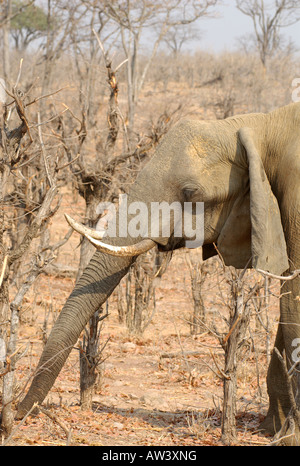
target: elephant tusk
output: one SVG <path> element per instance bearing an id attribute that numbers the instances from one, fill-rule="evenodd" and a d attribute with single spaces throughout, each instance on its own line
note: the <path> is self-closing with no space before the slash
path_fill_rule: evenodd
<path id="1" fill-rule="evenodd" d="M 156 244 L 153 240 L 149 239 L 145 239 L 134 245 L 130 246 L 114 246 L 104 243 L 101 241 L 104 235 L 104 232 L 97 231 L 78 223 L 72 219 L 69 215 L 65 214 L 65 217 L 70 226 L 76 231 L 84 236 L 100 251 L 111 255 L 132 257 L 133 256 L 139 255 L 152 249 Z"/>
<path id="2" fill-rule="evenodd" d="M 101 252 L 116 256 L 123 256 L 131 257 L 139 255 L 148 251 L 153 248 L 156 244 L 153 240 L 149 239 L 145 239 L 131 246 L 115 246 L 107 244 L 95 239 L 88 235 L 85 237 Z"/>
<path id="3" fill-rule="evenodd" d="M 103 237 L 105 232 L 98 231 L 91 228 L 85 226 L 77 222 L 69 216 L 70 215 L 65 214 L 65 217 L 70 226 L 76 231 L 84 236 L 88 235 L 93 238 L 97 240 L 101 240 Z"/>

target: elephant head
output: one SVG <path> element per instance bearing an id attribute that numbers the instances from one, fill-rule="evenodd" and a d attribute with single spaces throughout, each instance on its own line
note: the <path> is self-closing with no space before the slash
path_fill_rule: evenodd
<path id="1" fill-rule="evenodd" d="M 182 121 L 167 134 L 149 163 L 140 173 L 128 194 L 127 202 L 130 221 L 134 218 L 134 207 L 143 204 L 146 214 L 143 225 L 136 235 L 120 234 L 124 219 L 118 217 L 115 237 L 104 237 L 66 217 L 70 224 L 93 243 L 97 250 L 64 306 L 52 330 L 39 362 L 34 378 L 27 394 L 19 406 L 19 418 L 28 411 L 35 402 L 42 402 L 53 384 L 71 350 L 89 319 L 111 294 L 138 255 L 156 246 L 165 251 L 194 244 L 201 238 L 204 259 L 216 254 L 216 247 L 227 264 L 237 268 L 254 267 L 279 275 L 288 270 L 290 260 L 293 268 L 299 266 L 299 210 L 300 196 L 298 183 L 300 160 L 300 104 L 293 104 L 266 114 L 252 114 L 229 118 L 222 121 Z M 269 373 L 270 408 L 269 415 L 270 422 L 278 428 L 289 408 L 285 392 L 284 379 L 276 362 L 272 361 Z M 163 204 L 179 207 L 182 224 L 181 233 L 176 232 L 175 209 L 168 219 L 169 231 L 165 231 L 163 218 L 157 226 L 153 220 L 152 207 Z M 287 322 L 300 322 L 299 304 L 290 296 L 281 300 L 281 319 Z M 276 343 L 290 355 L 292 341 L 300 332 L 295 325 L 286 328 L 280 325 Z M 192 221 L 192 227 L 188 229 L 185 209 L 190 206 L 189 217 Z M 292 290 L 294 298 L 300 284 L 296 281 Z M 202 205 L 204 209 L 197 211 L 198 205 Z M 277 386 L 273 386 L 275 378 Z"/>

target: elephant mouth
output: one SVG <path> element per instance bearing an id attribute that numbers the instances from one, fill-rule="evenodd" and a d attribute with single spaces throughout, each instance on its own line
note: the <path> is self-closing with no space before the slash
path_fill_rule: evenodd
<path id="1" fill-rule="evenodd" d="M 156 243 L 158 248 L 158 251 L 163 252 L 173 251 L 174 250 L 179 249 L 186 246 L 186 240 L 183 238 L 176 238 L 172 235 L 166 244 L 158 242 Z"/>

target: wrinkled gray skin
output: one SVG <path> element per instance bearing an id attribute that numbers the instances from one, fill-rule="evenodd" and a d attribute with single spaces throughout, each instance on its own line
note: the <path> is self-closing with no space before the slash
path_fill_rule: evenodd
<path id="1" fill-rule="evenodd" d="M 248 265 L 278 274 L 288 273 L 300 267 L 300 243 L 299 239 L 300 217 L 300 102 L 279 109 L 267 114 L 252 114 L 234 117 L 221 121 L 183 121 L 168 133 L 151 160 L 139 175 L 129 194 L 128 203 L 136 200 L 146 202 L 201 201 L 205 203 L 205 226 L 204 255 L 206 259 L 215 253 L 212 243 L 216 243 L 227 265 L 243 268 Z M 115 257 L 97 251 L 63 308 L 52 330 L 39 362 L 38 369 L 27 394 L 19 406 L 18 417 L 22 417 L 37 402 L 41 403 L 48 393 L 84 327 L 95 311 L 103 304 L 126 273 L 134 259 L 129 257 Z M 284 349 L 290 364 L 293 340 L 300 337 L 300 313 L 299 292 L 300 278 L 287 282 L 282 292 L 280 311 L 280 320 L 275 344 L 281 353 Z M 278 431 L 290 409 L 284 377 L 277 356 L 273 353 L 267 377 L 270 406 L 263 426 L 270 432 Z M 184 246 L 184 239 L 171 237 L 153 238 L 163 251 Z M 117 239 L 111 242 L 118 245 L 137 243 L 137 238 Z"/>

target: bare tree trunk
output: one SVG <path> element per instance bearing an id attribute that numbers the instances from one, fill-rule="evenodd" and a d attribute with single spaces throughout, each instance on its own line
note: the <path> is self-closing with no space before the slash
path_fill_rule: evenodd
<path id="1" fill-rule="evenodd" d="M 10 171 L 8 165 L 5 165 L 0 172 L 0 247 L 1 269 L 0 297 L 0 336 L 5 342 L 6 327 L 5 323 L 9 321 L 9 297 L 8 293 L 7 270 L 7 252 L 5 247 L 3 243 L 3 238 L 5 226 L 4 220 L 5 216 L 4 207 L 4 199 L 6 195 L 6 191 L 8 186 L 8 179 Z M 2 134 L 1 140 L 4 136 Z M 0 370 L 1 368 L 1 362 L 0 364 Z M 1 127 L 0 130 L 1 133 Z"/>
<path id="2" fill-rule="evenodd" d="M 145 330 L 150 323 L 156 310 L 155 289 L 154 279 L 156 276 L 155 271 L 156 267 L 155 262 L 155 255 L 152 251 L 144 257 L 140 256 L 131 268 L 125 279 L 126 283 L 125 311 L 126 317 L 126 323 L 129 333 L 138 335 L 142 335 Z"/>
<path id="3" fill-rule="evenodd" d="M 52 21 L 52 17 L 51 0 L 47 0 L 47 35 L 45 55 L 44 71 L 42 85 L 42 93 L 45 94 L 48 92 L 51 80 L 52 69 L 52 65 L 51 46 L 53 46 L 52 42 L 53 42 L 51 27 Z"/>
<path id="4" fill-rule="evenodd" d="M 92 409 L 92 405 L 96 382 L 99 374 L 99 365 L 101 362 L 101 354 L 105 345 L 99 351 L 99 342 L 101 329 L 99 326 L 100 321 L 104 319 L 109 314 L 102 315 L 102 309 L 98 310 L 90 320 L 89 331 L 86 328 L 86 333 L 83 340 L 83 344 L 80 349 L 80 401 L 81 409 L 88 410 Z"/>
<path id="5" fill-rule="evenodd" d="M 239 341 L 240 320 L 243 312 L 243 290 L 233 289 L 233 297 L 235 301 L 234 305 L 233 314 L 230 320 L 230 329 L 234 329 L 225 343 L 225 364 L 223 388 L 223 401 L 222 424 L 222 439 L 225 444 L 229 444 L 236 440 L 236 401 L 237 379 L 237 357 Z"/>
<path id="6" fill-rule="evenodd" d="M 300 20 L 300 3 L 293 0 L 279 0 L 273 3 L 272 8 L 265 0 L 236 0 L 236 6 L 241 12 L 251 18 L 253 24 L 254 34 L 254 41 L 258 51 L 261 62 L 265 71 L 269 60 L 283 45 L 281 34 L 281 29 L 296 23 Z"/>
<path id="7" fill-rule="evenodd" d="M 229 332 L 221 342 L 225 352 L 225 366 L 223 380 L 223 400 L 222 423 L 221 429 L 222 433 L 222 440 L 227 446 L 236 441 L 236 404 L 237 382 L 237 372 L 239 356 L 243 341 L 249 322 L 250 317 L 248 304 L 248 296 L 246 301 L 244 295 L 244 286 L 242 274 L 239 276 L 236 272 L 232 277 L 231 289 L 232 297 L 232 307 L 229 320 Z"/>
<path id="8" fill-rule="evenodd" d="M 186 257 L 187 263 L 189 268 L 191 284 L 191 289 L 194 306 L 193 309 L 193 313 L 190 319 L 190 324 L 191 334 L 195 334 L 203 331 L 205 327 L 203 324 L 205 323 L 205 308 L 202 293 L 202 289 L 203 285 L 206 275 L 204 268 L 204 263 L 202 259 L 201 255 L 197 255 L 196 259 L 192 258 L 191 252 L 187 252 Z"/>
<path id="9" fill-rule="evenodd" d="M 5 0 L 3 7 L 2 7 L 4 11 L 3 10 L 4 15 L 3 20 L 4 22 L 2 26 L 3 42 L 3 70 L 4 78 L 5 82 L 9 82 L 10 78 L 10 61 L 9 38 L 10 28 L 11 6 L 11 0 Z"/>
<path id="10" fill-rule="evenodd" d="M 255 319 L 256 329 L 263 329 L 266 333 L 266 347 L 267 365 L 269 365 L 271 357 L 271 343 L 270 341 L 271 333 L 269 317 L 270 293 L 270 278 L 265 277 L 263 283 L 260 288 L 258 288 L 257 292 L 253 300 L 256 313 L 255 314 Z M 261 296 L 261 289 L 263 292 L 263 296 Z"/>

